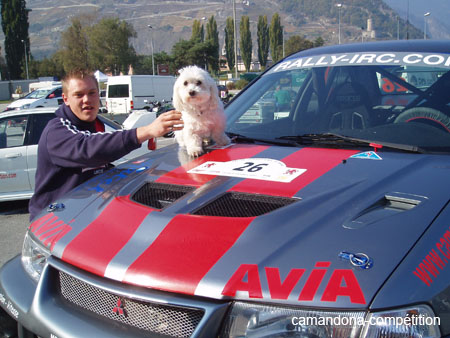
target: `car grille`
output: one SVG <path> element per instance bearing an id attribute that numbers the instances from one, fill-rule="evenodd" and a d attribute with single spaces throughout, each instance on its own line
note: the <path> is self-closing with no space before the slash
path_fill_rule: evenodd
<path id="1" fill-rule="evenodd" d="M 103 317 L 149 332 L 171 337 L 190 337 L 204 315 L 204 311 L 199 309 L 187 308 L 146 302 L 120 296 L 106 291 L 73 277 L 66 273 L 59 271 L 60 288 L 61 294 L 67 301 L 82 308 L 93 312 Z"/>
<path id="2" fill-rule="evenodd" d="M 178 199 L 195 189 L 195 187 L 168 184 L 151 182 L 147 182 L 138 190 L 133 195 L 131 199 L 137 202 L 151 207 L 157 209 L 161 209 L 169 205 Z"/>
<path id="3" fill-rule="evenodd" d="M 273 196 L 251 194 L 236 192 L 228 192 L 206 205 L 197 210 L 193 214 L 197 215 L 212 216 L 235 217 L 256 217 L 270 212 L 282 207 L 298 201 L 298 199 Z"/>

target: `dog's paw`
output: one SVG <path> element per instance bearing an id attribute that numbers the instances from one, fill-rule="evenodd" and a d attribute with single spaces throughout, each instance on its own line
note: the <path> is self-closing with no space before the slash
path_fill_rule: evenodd
<path id="1" fill-rule="evenodd" d="M 192 146 L 186 149 L 188 155 L 192 157 L 196 157 L 200 156 L 203 152 L 203 148 L 202 147 Z"/>
<path id="2" fill-rule="evenodd" d="M 224 146 L 230 144 L 230 142 L 231 142 L 229 138 L 226 134 L 223 134 L 219 136 L 221 137 L 217 137 L 217 139 L 215 139 L 216 145 L 220 146 Z"/>

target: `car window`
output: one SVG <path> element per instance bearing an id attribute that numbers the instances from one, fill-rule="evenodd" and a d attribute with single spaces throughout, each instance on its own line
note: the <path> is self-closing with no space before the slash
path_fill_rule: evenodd
<path id="1" fill-rule="evenodd" d="M 38 89 L 33 91 L 25 97 L 23 98 L 30 99 L 38 99 L 46 97 L 52 90 L 53 89 Z"/>
<path id="2" fill-rule="evenodd" d="M 31 122 L 31 128 L 29 128 L 29 135 L 26 141 L 27 146 L 28 145 L 35 145 L 39 143 L 39 140 L 43 130 L 47 124 L 51 119 L 55 118 L 55 114 L 53 113 L 50 113 L 46 114 L 36 114 L 32 115 Z"/>
<path id="3" fill-rule="evenodd" d="M 108 98 L 117 98 L 128 97 L 129 95 L 129 85 L 127 84 L 119 84 L 117 85 L 109 85 L 108 88 Z"/>
<path id="4" fill-rule="evenodd" d="M 296 71 L 285 74 L 285 76 L 277 77 L 265 90 L 257 101 L 244 112 L 237 122 L 241 124 L 256 124 L 286 118 L 290 116 L 296 98 L 299 90 L 306 76 L 306 73 L 302 71 Z"/>
<path id="5" fill-rule="evenodd" d="M 275 66 L 237 96 L 227 107 L 227 132 L 247 137 L 266 140 L 293 139 L 300 143 L 315 142 L 321 146 L 337 146 L 327 139 L 314 140 L 308 139 L 310 135 L 326 136 L 332 134 L 358 139 L 371 143 L 395 144 L 431 152 L 450 152 L 450 105 L 449 86 L 450 72 L 448 66 L 441 60 L 447 60 L 446 55 L 434 54 L 423 57 L 416 53 L 380 53 L 333 55 L 317 55 L 303 58 L 293 57 Z"/>
<path id="6" fill-rule="evenodd" d="M 0 120 L 0 148 L 10 148 L 24 145 L 24 141 L 28 119 L 28 115 L 22 115 L 20 116 L 8 117 Z"/>
<path id="7" fill-rule="evenodd" d="M 57 97 L 62 97 L 62 88 L 58 88 L 53 92 L 54 96 L 54 97 L 59 98 Z"/>

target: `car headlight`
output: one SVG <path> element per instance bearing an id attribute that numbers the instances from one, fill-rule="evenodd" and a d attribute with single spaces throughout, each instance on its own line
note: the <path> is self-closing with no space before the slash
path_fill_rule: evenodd
<path id="1" fill-rule="evenodd" d="M 30 104 L 25 104 L 20 108 L 23 109 L 28 109 L 30 106 Z"/>
<path id="2" fill-rule="evenodd" d="M 33 239 L 31 235 L 27 232 L 24 240 L 22 252 L 22 264 L 26 272 L 37 282 L 39 279 L 48 257 L 50 256 L 50 252 L 41 244 Z"/>
<path id="3" fill-rule="evenodd" d="M 230 314 L 223 328 L 221 336 L 232 337 L 266 337 L 276 337 L 323 338 L 330 337 L 364 337 L 368 338 L 385 337 L 440 337 L 439 318 L 434 317 L 434 313 L 428 306 L 422 305 L 392 311 L 373 313 L 367 313 L 363 311 L 326 311 L 306 310 L 255 304 L 236 302 L 232 307 Z"/>

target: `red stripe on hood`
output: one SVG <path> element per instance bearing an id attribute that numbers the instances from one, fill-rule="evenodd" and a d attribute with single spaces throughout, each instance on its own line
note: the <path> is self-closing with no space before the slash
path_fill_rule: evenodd
<path id="1" fill-rule="evenodd" d="M 179 167 L 158 178 L 155 182 L 183 185 L 187 185 L 199 187 L 217 176 L 213 175 L 193 174 L 186 173 L 191 169 L 196 167 L 206 162 L 211 161 L 225 162 L 243 158 L 246 158 L 254 156 L 264 150 L 268 148 L 268 146 L 254 145 L 234 145 L 234 146 L 223 149 L 214 150 Z"/>
<path id="2" fill-rule="evenodd" d="M 180 214 L 173 218 L 154 242 L 150 246 L 128 269 L 123 281 L 129 283 L 170 291 L 180 292 L 193 295 L 199 282 L 214 264 L 230 249 L 254 218 L 240 218 L 208 217 Z"/>
<path id="3" fill-rule="evenodd" d="M 208 217 L 189 215 L 176 215 L 156 239 L 128 269 L 123 280 L 125 282 L 168 291 L 185 293 L 193 295 L 199 283 L 208 272 L 234 244 L 255 218 Z M 302 188 L 322 175 L 356 152 L 351 150 L 341 150 L 304 148 L 288 156 L 282 160 L 288 167 L 308 169 L 305 173 L 290 183 L 266 182 L 260 180 L 246 179 L 238 184 L 230 190 L 285 196 L 293 196 Z M 207 159 L 202 158 L 202 163 L 208 160 L 219 161 L 228 161 L 251 156 L 246 150 L 251 150 L 256 153 L 254 146 L 250 148 L 238 148 L 239 152 L 220 152 L 220 156 L 210 153 Z M 200 162 L 191 163 L 191 167 L 200 166 Z M 189 169 L 183 169 L 182 175 L 189 176 L 184 171 Z M 197 175 L 201 177 L 207 175 Z"/>
<path id="4" fill-rule="evenodd" d="M 248 179 L 241 181 L 229 190 L 233 191 L 290 197 L 294 196 L 297 192 L 336 166 L 344 160 L 358 152 L 355 150 L 335 149 L 315 148 L 303 148 L 281 160 L 287 167 L 292 168 L 307 169 L 307 171 L 289 183 L 280 182 L 264 181 L 252 179 Z"/>
<path id="5" fill-rule="evenodd" d="M 122 248 L 127 243 L 144 219 L 153 209 L 139 205 L 130 201 L 128 196 L 114 198 L 97 218 L 83 230 L 65 247 L 62 257 L 62 260 L 98 275 L 103 276 L 106 268 L 111 260 Z"/>

